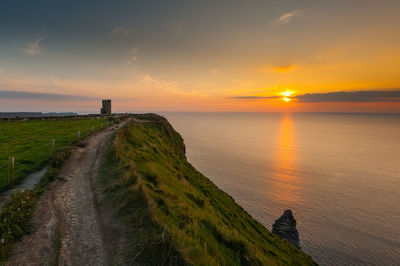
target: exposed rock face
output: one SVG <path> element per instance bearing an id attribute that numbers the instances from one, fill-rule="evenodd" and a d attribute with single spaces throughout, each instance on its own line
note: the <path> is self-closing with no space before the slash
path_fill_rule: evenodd
<path id="1" fill-rule="evenodd" d="M 291 210 L 285 210 L 282 216 L 276 220 L 274 224 L 273 223 L 272 233 L 273 233 L 286 240 L 295 246 L 296 248 L 300 248 L 299 234 L 296 228 L 296 220 L 295 220 Z"/>

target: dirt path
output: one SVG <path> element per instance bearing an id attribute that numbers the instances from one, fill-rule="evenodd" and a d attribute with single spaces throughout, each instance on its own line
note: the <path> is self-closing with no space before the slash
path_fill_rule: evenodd
<path id="1" fill-rule="evenodd" d="M 86 139 L 81 146 L 75 149 L 64 166 L 57 180 L 52 183 L 49 189 L 39 202 L 34 215 L 34 232 L 27 236 L 15 247 L 13 256 L 9 259 L 8 265 L 51 265 L 57 262 L 61 265 L 107 265 L 111 263 L 111 255 L 107 252 L 113 252 L 105 248 L 106 237 L 103 233 L 100 218 L 100 214 L 97 208 L 94 192 L 92 188 L 92 180 L 100 163 L 101 156 L 104 150 L 107 138 L 117 129 L 113 127 L 98 132 Z M 122 121 L 120 127 L 127 123 Z"/>

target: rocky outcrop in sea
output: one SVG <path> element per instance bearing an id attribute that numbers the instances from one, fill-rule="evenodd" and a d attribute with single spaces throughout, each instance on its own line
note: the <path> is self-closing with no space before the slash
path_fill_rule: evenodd
<path id="1" fill-rule="evenodd" d="M 286 240 L 292 244 L 297 248 L 300 248 L 299 234 L 296 228 L 296 220 L 295 220 L 291 210 L 285 210 L 282 216 L 277 219 L 273 225 L 272 232 L 273 233 L 282 238 Z"/>

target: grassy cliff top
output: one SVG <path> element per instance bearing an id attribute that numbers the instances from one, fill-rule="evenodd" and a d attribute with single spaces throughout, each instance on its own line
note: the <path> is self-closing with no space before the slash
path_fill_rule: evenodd
<path id="1" fill-rule="evenodd" d="M 80 131 L 80 137 L 88 136 L 92 131 L 92 126 L 96 131 L 105 126 L 105 120 L 93 118 L 77 119 L 61 119 L 47 120 L 25 121 L 0 121 L 0 192 L 9 188 L 8 183 L 8 165 L 7 161 L 10 156 L 15 157 L 15 181 L 18 183 L 29 174 L 34 172 L 42 168 L 49 162 L 51 154 L 51 139 L 55 139 L 55 148 L 56 150 L 69 145 L 74 141 L 78 139 L 77 132 Z"/>
<path id="2" fill-rule="evenodd" d="M 274 235 L 242 209 L 230 196 L 221 190 L 199 172 L 186 160 L 184 143 L 182 138 L 162 116 L 150 114 L 147 115 L 137 115 L 134 121 L 118 132 L 112 142 L 100 175 L 99 183 L 104 189 L 104 199 L 114 205 L 117 215 L 127 229 L 127 246 L 123 256 L 126 261 L 146 265 L 178 264 L 201 265 L 274 265 L 279 264 L 302 265 L 315 264 L 310 257 L 287 242 Z"/>

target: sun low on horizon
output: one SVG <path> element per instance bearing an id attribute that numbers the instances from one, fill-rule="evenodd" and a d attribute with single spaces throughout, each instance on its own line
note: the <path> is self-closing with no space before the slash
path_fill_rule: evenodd
<path id="1" fill-rule="evenodd" d="M 282 97 L 283 95 L 282 100 L 285 102 L 289 102 L 293 99 L 291 97 L 294 93 L 293 91 L 287 90 L 281 93 Z"/>
<path id="2" fill-rule="evenodd" d="M 70 1 L 62 4 L 46 1 L 40 3 L 5 1 L 0 11 L 0 57 L 0 111 L 86 111 L 97 110 L 99 99 L 112 99 L 117 111 L 252 111 L 332 112 L 355 112 L 400 113 L 400 57 L 398 52 L 400 48 L 399 18 L 400 1 L 339 1 L 331 2 L 309 1 L 288 1 L 280 4 L 273 1 L 246 2 L 234 0 L 228 4 L 221 1 L 192 2 L 175 0 L 146 3 L 139 1 L 119 2 L 108 5 L 106 1 Z"/>

